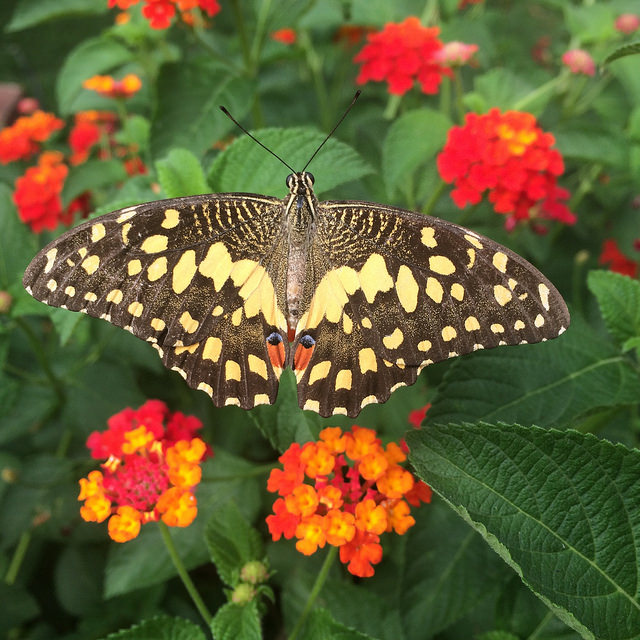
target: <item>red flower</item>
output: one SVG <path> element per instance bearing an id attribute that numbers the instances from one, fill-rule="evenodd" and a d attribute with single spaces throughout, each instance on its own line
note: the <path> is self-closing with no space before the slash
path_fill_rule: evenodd
<path id="1" fill-rule="evenodd" d="M 614 239 L 608 239 L 604 241 L 601 254 L 599 258 L 599 262 L 602 266 L 608 264 L 611 271 L 615 272 L 635 278 L 638 274 L 639 266 L 637 262 L 632 260 L 622 253 Z"/>
<path id="2" fill-rule="evenodd" d="M 451 197 L 459 208 L 480 202 L 484 190 L 489 190 L 489 199 L 497 213 L 507 214 L 506 226 L 511 229 L 518 221 L 534 218 L 556 219 L 567 224 L 575 224 L 576 218 L 561 201 L 569 198 L 569 193 L 557 185 L 557 177 L 564 172 L 562 155 L 552 147 L 555 141 L 553 136 L 539 128 L 533 115 L 516 111 L 501 112 L 496 107 L 483 115 L 468 113 L 463 126 L 455 126 L 449 132 L 446 145 L 436 160 L 441 177 L 447 182 L 455 182 Z"/>
<path id="3" fill-rule="evenodd" d="M 308 442 L 302 448 L 295 443 L 279 458 L 285 469 L 273 469 L 268 480 L 267 489 L 280 495 L 273 505 L 274 514 L 267 517 L 268 528 L 274 540 L 296 538 L 296 549 L 308 556 L 327 544 L 340 547 L 340 557 L 353 575 L 368 577 L 374 574 L 373 564 L 379 563 L 383 555 L 378 537 L 385 532 L 394 531 L 402 536 L 415 522 L 405 496 L 410 496 L 413 507 L 430 500 L 430 488 L 414 480 L 413 476 L 399 465 L 407 458 L 398 445 L 391 443 L 384 447 L 374 431 L 353 425 L 352 432 L 343 434 L 340 428 L 326 428 L 320 434 L 320 442 Z"/>
<path id="4" fill-rule="evenodd" d="M 180 13 L 180 17 L 186 24 L 193 24 L 195 21 L 192 12 L 194 9 L 199 8 L 203 11 L 211 18 L 220 11 L 220 6 L 217 0 L 144 0 L 145 4 L 142 10 L 142 14 L 149 22 L 151 27 L 155 29 L 165 29 L 170 26 L 176 14 L 176 8 Z M 140 0 L 108 0 L 108 8 L 118 7 L 119 9 L 126 10 L 140 2 Z"/>
<path id="5" fill-rule="evenodd" d="M 409 413 L 408 421 L 414 428 L 419 429 L 428 411 L 431 407 L 431 403 L 426 404 L 426 405 L 419 409 L 414 410 Z"/>
<path id="6" fill-rule="evenodd" d="M 382 31 L 368 34 L 368 42 L 353 60 L 364 63 L 356 80 L 359 85 L 371 81 L 387 81 L 390 94 L 402 95 L 412 88 L 415 81 L 419 83 L 423 92 L 427 94 L 437 93 L 443 75 L 452 76 L 452 71 L 437 59 L 437 54 L 443 46 L 442 42 L 438 39 L 439 29 L 423 27 L 417 17 L 410 17 L 401 23 L 388 23 Z"/>
<path id="7" fill-rule="evenodd" d="M 52 114 L 37 109 L 31 115 L 19 117 L 11 126 L 3 128 L 0 132 L 0 164 L 6 164 L 13 161 L 27 159 L 39 151 L 42 142 L 46 141 L 52 133 L 64 126 L 64 122 Z"/>
<path id="8" fill-rule="evenodd" d="M 615 29 L 622 33 L 627 34 L 633 33 L 635 31 L 640 27 L 640 16 L 635 14 L 627 13 L 621 15 L 617 17 L 614 23 Z"/>
<path id="9" fill-rule="evenodd" d="M 139 91 L 142 85 L 140 78 L 134 74 L 128 74 L 121 80 L 116 80 L 110 76 L 96 75 L 84 81 L 82 86 L 87 89 L 95 91 L 101 95 L 111 98 L 126 98 L 130 97 Z"/>
<path id="10" fill-rule="evenodd" d="M 282 28 L 271 33 L 271 38 L 276 41 L 286 45 L 290 45 L 295 43 L 297 38 L 296 32 L 290 28 Z"/>
<path id="11" fill-rule="evenodd" d="M 590 54 L 586 51 L 581 49 L 573 49 L 564 53 L 562 57 L 562 61 L 570 70 L 573 74 L 582 74 L 590 76 L 594 76 L 596 70 L 594 61 Z"/>
<path id="12" fill-rule="evenodd" d="M 60 152 L 48 151 L 41 154 L 37 166 L 27 169 L 24 175 L 16 179 L 13 200 L 17 207 L 20 219 L 28 224 L 34 232 L 39 232 L 45 229 L 54 230 L 59 223 L 70 224 L 73 214 L 68 211 L 63 211 L 60 196 L 68 171 L 67 167 L 63 162 L 63 157 Z"/>
<path id="13" fill-rule="evenodd" d="M 117 542 L 124 542 L 137 537 L 142 524 L 161 519 L 169 526 L 187 527 L 197 515 L 197 502 L 193 491 L 201 478 L 200 462 L 212 453 L 204 442 L 193 435 L 202 425 L 196 418 L 178 413 L 170 414 L 164 402 L 151 400 L 137 410 L 126 409 L 110 418 L 107 431 L 91 433 L 87 441 L 92 457 L 105 460 L 102 471 L 92 471 L 87 477 L 80 480 L 81 491 L 78 499 L 85 502 L 80 511 L 83 520 L 101 522 L 109 517 L 108 529 L 110 537 Z"/>

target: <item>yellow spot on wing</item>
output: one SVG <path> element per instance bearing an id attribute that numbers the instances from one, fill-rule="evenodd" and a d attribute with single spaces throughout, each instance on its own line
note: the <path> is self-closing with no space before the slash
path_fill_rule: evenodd
<path id="1" fill-rule="evenodd" d="M 431 348 L 432 344 L 430 341 L 426 340 L 419 342 L 417 346 L 419 351 L 426 352 Z"/>
<path id="2" fill-rule="evenodd" d="M 122 227 L 121 231 L 123 244 L 127 245 L 129 241 L 128 238 L 128 234 L 132 226 L 131 223 L 127 223 L 122 226 Z"/>
<path id="3" fill-rule="evenodd" d="M 199 345 L 199 341 L 195 343 L 190 345 L 183 346 L 185 345 L 177 346 L 174 350 L 176 355 L 180 355 L 185 352 L 192 354 L 196 351 Z"/>
<path id="4" fill-rule="evenodd" d="M 370 329 L 372 328 L 372 324 L 371 320 L 367 317 L 363 317 L 361 321 L 361 325 L 365 328 Z"/>
<path id="5" fill-rule="evenodd" d="M 475 316 L 470 316 L 466 318 L 464 326 L 467 332 L 473 331 L 480 330 L 480 326 L 478 321 Z"/>
<path id="6" fill-rule="evenodd" d="M 150 325 L 154 330 L 159 331 L 163 331 L 166 326 L 166 325 L 165 321 L 160 318 L 153 318 L 150 323 Z"/>
<path id="7" fill-rule="evenodd" d="M 148 279 L 153 282 L 159 279 L 167 273 L 168 265 L 167 259 L 165 256 L 161 256 L 152 262 L 148 268 L 147 275 Z"/>
<path id="8" fill-rule="evenodd" d="M 345 313 L 342 318 L 343 322 L 343 329 L 344 333 L 348 335 L 352 333 L 353 327 L 353 322 L 349 316 Z"/>
<path id="9" fill-rule="evenodd" d="M 469 234 L 465 234 L 464 237 L 468 242 L 478 249 L 483 249 L 483 245 L 482 244 L 476 237 Z"/>
<path id="10" fill-rule="evenodd" d="M 267 381 L 268 375 L 266 363 L 263 359 L 253 354 L 249 354 L 247 358 L 248 366 L 250 371 L 258 375 Z M 267 402 L 268 404 L 268 397 Z"/>
<path id="11" fill-rule="evenodd" d="M 56 280 L 52 279 L 50 279 L 47 283 L 47 287 L 51 292 L 55 291 L 57 287 L 57 283 Z"/>
<path id="12" fill-rule="evenodd" d="M 534 327 L 539 328 L 543 326 L 545 321 L 543 316 L 540 314 L 538 314 L 535 319 L 534 322 Z"/>
<path id="13" fill-rule="evenodd" d="M 210 246 L 204 259 L 199 265 L 198 270 L 203 276 L 211 278 L 213 280 L 216 291 L 220 290 L 228 278 L 231 271 L 232 261 L 229 252 L 223 243 L 217 242 Z"/>
<path id="14" fill-rule="evenodd" d="M 142 266 L 141 261 L 137 259 L 129 261 L 127 267 L 128 275 L 131 276 L 136 275 L 141 272 Z"/>
<path id="15" fill-rule="evenodd" d="M 232 360 L 227 360 L 225 363 L 225 380 L 232 380 L 241 381 L 241 369 L 238 363 Z"/>
<path id="16" fill-rule="evenodd" d="M 305 403 L 303 407 L 303 410 L 307 410 L 317 412 L 319 412 L 320 405 L 319 401 L 310 399 L 308 399 Z"/>
<path id="17" fill-rule="evenodd" d="M 504 326 L 498 323 L 493 323 L 490 328 L 493 333 L 504 333 Z"/>
<path id="18" fill-rule="evenodd" d="M 441 335 L 442 333 L 442 339 L 446 342 L 450 341 L 455 338 L 456 338 L 457 334 L 457 332 L 454 327 L 449 326 L 445 326 L 442 330 Z"/>
<path id="19" fill-rule="evenodd" d="M 327 360 L 328 361 L 323 361 L 313 366 L 310 373 L 308 383 L 310 385 L 319 380 L 326 378 L 331 368 L 331 362 Z"/>
<path id="20" fill-rule="evenodd" d="M 253 402 L 254 406 L 269 404 L 270 404 L 270 399 L 268 395 L 266 394 L 257 394 L 254 396 L 254 400 Z"/>
<path id="21" fill-rule="evenodd" d="M 429 266 L 432 271 L 441 275 L 450 275 L 455 272 L 456 268 L 453 262 L 445 256 L 437 255 L 435 256 L 430 256 L 429 261 Z"/>
<path id="22" fill-rule="evenodd" d="M 105 237 L 106 231 L 104 224 L 100 223 L 95 223 L 91 228 L 91 242 L 95 242 Z"/>
<path id="23" fill-rule="evenodd" d="M 441 303 L 443 296 L 443 289 L 441 284 L 436 278 L 432 277 L 428 277 L 427 281 L 426 290 L 427 295 L 436 303 Z"/>
<path id="24" fill-rule="evenodd" d="M 240 326 L 240 325 L 242 321 L 242 315 L 243 311 L 242 306 L 232 313 L 231 317 L 231 321 L 233 326 Z"/>
<path id="25" fill-rule="evenodd" d="M 467 253 L 469 257 L 469 261 L 467 265 L 467 269 L 471 269 L 473 266 L 475 262 L 476 252 L 475 254 L 475 249 L 469 248 L 468 247 L 467 252 Z"/>
<path id="26" fill-rule="evenodd" d="M 220 338 L 216 337 L 209 337 L 206 341 L 202 353 L 202 360 L 211 360 L 214 362 L 218 362 L 221 352 L 222 346 L 222 342 Z"/>
<path id="27" fill-rule="evenodd" d="M 65 294 L 71 297 L 75 296 L 76 292 L 75 288 L 72 286 L 67 286 L 65 290 Z"/>
<path id="28" fill-rule="evenodd" d="M 348 369 L 344 369 L 339 371 L 336 377 L 335 382 L 335 389 L 336 391 L 340 389 L 351 390 L 352 386 L 352 371 Z"/>
<path id="29" fill-rule="evenodd" d="M 540 283 L 538 287 L 539 292 L 541 301 L 545 310 L 549 311 L 549 296 L 550 290 L 544 283 Z"/>
<path id="30" fill-rule="evenodd" d="M 166 250 L 168 246 L 168 236 L 159 234 L 147 237 L 142 243 L 140 247 L 140 250 L 148 254 L 161 252 Z"/>
<path id="31" fill-rule="evenodd" d="M 143 311 L 143 307 L 142 303 L 135 301 L 130 304 L 128 308 L 128 312 L 135 317 L 139 317 L 141 316 Z"/>
<path id="32" fill-rule="evenodd" d="M 87 292 L 84 297 L 84 299 L 90 302 L 94 302 L 97 301 L 98 297 L 94 292 Z"/>
<path id="33" fill-rule="evenodd" d="M 434 248 L 437 246 L 437 242 L 434 237 L 435 233 L 435 229 L 432 227 L 424 227 L 421 231 L 421 240 L 422 244 L 423 244 L 429 248 Z"/>
<path id="34" fill-rule="evenodd" d="M 92 255 L 82 260 L 81 267 L 86 271 L 88 275 L 92 275 L 99 267 L 100 263 L 100 258 L 96 255 Z"/>
<path id="35" fill-rule="evenodd" d="M 396 292 L 399 300 L 404 310 L 408 313 L 415 311 L 418 300 L 419 287 L 410 269 L 405 265 L 401 265 L 398 272 L 398 276 L 396 282 Z"/>
<path id="36" fill-rule="evenodd" d="M 497 302 L 502 306 L 506 305 L 512 299 L 512 295 L 511 291 L 502 285 L 494 285 L 494 296 Z"/>
<path id="37" fill-rule="evenodd" d="M 383 337 L 382 341 L 385 347 L 389 349 L 395 349 L 401 345 L 404 339 L 403 332 L 397 327 L 392 334 Z"/>
<path id="38" fill-rule="evenodd" d="M 182 293 L 190 284 L 196 272 L 195 254 L 194 250 L 189 249 L 184 251 L 173 269 L 172 280 L 172 285 L 173 291 L 177 294 Z"/>
<path id="39" fill-rule="evenodd" d="M 462 301 L 464 297 L 465 291 L 464 287 L 458 283 L 451 284 L 451 291 L 450 289 L 451 296 L 459 301 Z"/>
<path id="40" fill-rule="evenodd" d="M 379 254 L 373 252 L 369 257 L 361 269 L 359 274 L 360 286 L 367 300 L 370 304 L 374 302 L 377 293 L 390 290 L 393 286 L 393 280 L 388 272 L 384 258 Z"/>
<path id="41" fill-rule="evenodd" d="M 522 320 L 518 319 L 515 323 L 514 325 L 514 329 L 516 330 L 520 330 L 524 329 L 526 325 L 525 324 Z"/>
<path id="42" fill-rule="evenodd" d="M 49 273 L 53 266 L 58 252 L 58 248 L 53 248 L 46 253 L 47 262 L 44 269 L 44 273 Z"/>
<path id="43" fill-rule="evenodd" d="M 492 261 L 493 265 L 496 269 L 502 273 L 506 273 L 506 269 L 508 258 L 504 253 L 500 252 L 496 252 L 493 256 Z"/>
<path id="44" fill-rule="evenodd" d="M 190 311 L 186 311 L 180 316 L 179 321 L 182 326 L 187 333 L 194 333 L 198 328 L 200 324 L 198 320 L 194 319 L 189 312 Z"/>
<path id="45" fill-rule="evenodd" d="M 165 217 L 161 225 L 164 229 L 171 229 L 177 226 L 179 222 L 179 211 L 173 208 L 169 208 L 164 211 Z"/>
<path id="46" fill-rule="evenodd" d="M 358 355 L 360 371 L 363 375 L 368 371 L 377 372 L 377 359 L 373 349 L 369 348 L 365 348 L 360 350 Z"/>
<path id="47" fill-rule="evenodd" d="M 106 301 L 116 304 L 120 304 L 123 299 L 123 292 L 118 289 L 113 289 L 108 293 L 106 297 Z"/>

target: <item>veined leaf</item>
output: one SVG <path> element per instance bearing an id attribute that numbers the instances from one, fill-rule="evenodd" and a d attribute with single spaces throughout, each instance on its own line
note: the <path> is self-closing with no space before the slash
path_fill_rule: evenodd
<path id="1" fill-rule="evenodd" d="M 635 41 L 637 42 L 630 43 L 618 48 L 606 57 L 603 63 L 605 65 L 610 63 L 620 58 L 632 55 L 640 54 L 640 41 Z"/>
<path id="2" fill-rule="evenodd" d="M 640 554 L 640 452 L 577 432 L 480 423 L 460 425 L 433 425 L 407 435 L 410 458 L 419 475 L 456 510 L 521 577 L 526 584 L 566 623 L 587 638 L 620 640 L 638 637 L 640 633 L 640 581 L 638 558 Z"/>
<path id="3" fill-rule="evenodd" d="M 11 20 L 4 30 L 8 32 L 13 32 L 32 27 L 57 18 L 66 17 L 71 15 L 98 14 L 104 13 L 108 10 L 107 6 L 99 3 L 88 3 L 84 0 L 39 0 L 35 3 L 31 0 L 19 0 L 15 7 Z"/>
<path id="4" fill-rule="evenodd" d="M 205 635 L 200 627 L 194 623 L 188 620 L 179 618 L 174 618 L 167 616 L 160 616 L 147 620 L 128 629 L 122 630 L 109 635 L 109 640 L 205 640 Z"/>
<path id="5" fill-rule="evenodd" d="M 216 640 L 261 640 L 262 636 L 260 628 L 260 619 L 258 613 L 256 602 L 251 602 L 244 605 L 229 603 L 223 606 L 218 610 L 211 623 L 211 630 Z"/>
<path id="6" fill-rule="evenodd" d="M 159 181 L 167 198 L 172 198 L 210 193 L 210 189 L 207 183 L 199 160 L 187 149 L 176 148 L 171 150 L 166 158 L 157 161 L 155 165 Z"/>

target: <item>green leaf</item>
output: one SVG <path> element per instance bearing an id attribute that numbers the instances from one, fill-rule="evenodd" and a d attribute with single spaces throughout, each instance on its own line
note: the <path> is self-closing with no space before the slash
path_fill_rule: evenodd
<path id="1" fill-rule="evenodd" d="M 229 603 L 223 606 L 218 610 L 211 623 L 211 630 L 215 640 L 261 640 L 262 636 L 259 617 L 256 603 L 252 602 L 245 605 L 241 605 L 233 603 Z"/>
<path id="2" fill-rule="evenodd" d="M 69 115 L 87 106 L 82 103 L 82 94 L 91 94 L 81 87 L 83 82 L 94 75 L 109 72 L 133 60 L 133 54 L 124 46 L 115 40 L 99 37 L 85 40 L 72 51 L 66 59 L 57 77 L 56 90 L 59 111 L 65 116 Z"/>
<path id="3" fill-rule="evenodd" d="M 635 41 L 637 42 L 630 43 L 618 48 L 606 57 L 602 64 L 604 65 L 608 64 L 617 59 L 632 55 L 640 54 L 640 41 Z"/>
<path id="4" fill-rule="evenodd" d="M 589 125 L 558 127 L 554 130 L 558 149 L 565 157 L 602 163 L 613 166 L 624 167 L 628 166 L 628 151 L 626 142 L 619 130 L 608 127 L 599 127 L 593 123 Z"/>
<path id="5" fill-rule="evenodd" d="M 11 189 L 6 185 L 0 183 L 0 288 L 6 289 L 15 282 L 21 280 L 24 271 L 29 262 L 34 256 L 39 248 L 36 235 L 31 232 L 26 224 L 20 221 L 13 201 Z"/>
<path id="6" fill-rule="evenodd" d="M 297 390 L 292 370 L 284 370 L 280 380 L 278 396 L 273 406 L 258 406 L 249 412 L 250 417 L 266 438 L 268 438 L 274 448 L 282 452 L 294 442 L 304 442 L 316 439 L 320 423 L 320 416 L 314 412 L 304 411 L 299 408 L 297 400 Z"/>
<path id="7" fill-rule="evenodd" d="M 72 15 L 103 14 L 108 11 L 107 6 L 96 3 L 88 3 L 84 0 L 39 0 L 35 2 L 31 0 L 19 0 L 15 7 L 11 20 L 5 28 L 5 32 L 13 32 L 35 26 L 51 20 Z"/>
<path id="8" fill-rule="evenodd" d="M 242 118 L 251 105 L 254 84 L 245 79 L 241 79 L 230 76 L 227 67 L 210 61 L 181 61 L 176 63 L 164 64 L 161 70 L 157 85 L 158 102 L 151 130 L 151 147 L 154 158 L 165 156 L 172 147 L 186 148 L 199 157 L 227 134 L 234 125 L 218 108 L 222 103 L 238 118 Z"/>
<path id="9" fill-rule="evenodd" d="M 251 527 L 234 502 L 230 501 L 214 511 L 211 515 L 205 531 L 205 537 L 211 558 L 223 582 L 231 587 L 235 587 L 238 582 L 238 576 L 241 568 L 248 562 L 254 560 L 262 560 L 264 553 L 261 537 L 258 531 Z"/>
<path id="10" fill-rule="evenodd" d="M 482 420 L 512 422 L 525 420 L 542 426 L 567 424 L 592 408 L 637 403 L 640 377 L 629 361 L 603 337 L 599 335 L 574 313 L 570 329 L 558 339 L 540 344 L 512 346 L 477 352 L 459 359 L 447 372 L 427 417 L 428 422 L 458 422 Z"/>
<path id="11" fill-rule="evenodd" d="M 637 636 L 640 631 L 639 567 L 637 558 L 640 553 L 640 452 L 574 431 L 547 430 L 536 427 L 480 423 L 460 425 L 431 425 L 426 429 L 409 433 L 407 437 L 411 460 L 419 475 L 456 510 L 521 577 L 525 583 L 566 623 L 587 638 L 625 639 Z"/>
<path id="12" fill-rule="evenodd" d="M 516 108 L 518 102 L 530 95 L 536 87 L 524 79 L 522 75 L 518 75 L 504 68 L 498 67 L 476 77 L 474 81 L 474 88 L 476 93 L 483 98 L 487 107 L 497 107 L 503 110 Z M 542 92 L 533 102 L 527 102 L 527 110 L 535 115 L 541 113 L 551 97 L 550 92 Z"/>
<path id="13" fill-rule="evenodd" d="M 319 608 L 313 610 L 310 614 L 304 626 L 304 632 L 301 637 L 303 637 L 307 640 L 368 640 L 370 636 L 335 621 L 327 609 Z"/>
<path id="14" fill-rule="evenodd" d="M 122 162 L 118 160 L 88 160 L 88 161 L 71 169 L 65 182 L 62 193 L 62 200 L 65 207 L 75 198 L 86 192 L 112 185 L 125 180 L 128 176 L 126 171 Z"/>
<path id="15" fill-rule="evenodd" d="M 401 115 L 391 126 L 383 143 L 382 154 L 382 170 L 389 194 L 401 187 L 417 168 L 432 160 L 445 143 L 448 131 L 452 124 L 449 118 L 438 111 L 425 108 L 419 110 L 409 111 Z"/>
<path id="16" fill-rule="evenodd" d="M 0 618 L 0 631 L 4 637 L 9 638 L 14 630 L 30 620 L 34 619 L 40 612 L 39 606 L 36 599 L 25 587 L 16 585 L 7 585 L 4 580 L 0 582 L 0 599 L 7 605 L 3 614 Z"/>
<path id="17" fill-rule="evenodd" d="M 78 324 L 83 320 L 84 314 L 76 313 L 69 313 L 68 310 L 56 308 L 48 308 L 47 312 L 59 336 L 60 345 L 65 346 L 68 342 Z"/>
<path id="18" fill-rule="evenodd" d="M 572 36 L 576 37 L 581 44 L 593 41 L 601 41 L 610 39 L 616 37 L 616 32 L 614 26 L 614 22 L 616 15 L 613 8 L 602 3 L 593 3 L 589 5 L 584 5 L 578 6 L 567 3 L 563 3 L 563 7 L 567 27 Z"/>
<path id="19" fill-rule="evenodd" d="M 246 135 L 234 141 L 213 163 L 209 175 L 210 181 L 218 192 L 249 192 L 270 195 L 284 195 L 286 191 L 285 179 L 287 170 L 277 159 L 271 156 Z M 315 176 L 316 193 L 327 191 L 339 185 L 359 178 L 372 172 L 371 168 L 351 147 L 334 138 L 328 140 L 309 168 Z M 301 169 L 324 140 L 325 134 L 310 128 L 273 128 L 251 131 L 260 142 L 282 158 L 292 167 Z"/>
<path id="20" fill-rule="evenodd" d="M 123 630 L 107 635 L 108 640 L 206 640 L 206 636 L 199 626 L 188 620 L 180 618 L 174 618 L 167 616 L 159 616 L 148 620 L 146 620 L 128 629 Z"/>
<path id="21" fill-rule="evenodd" d="M 640 336 L 640 282 L 624 275 L 608 271 L 599 270 L 588 273 L 587 283 L 590 290 L 596 297 L 603 318 L 610 333 L 621 343 Z"/>
<path id="22" fill-rule="evenodd" d="M 484 633 L 478 636 L 477 640 L 519 640 L 518 636 L 516 636 L 508 632 L 502 631 L 492 631 L 490 632 Z"/>
<path id="23" fill-rule="evenodd" d="M 159 181 L 165 194 L 169 198 L 210 193 L 210 189 L 207 183 L 200 163 L 196 156 L 188 150 L 176 148 L 171 150 L 166 158 L 157 161 L 155 165 Z"/>
<path id="24" fill-rule="evenodd" d="M 123 128 L 115 134 L 115 138 L 118 143 L 128 145 L 134 145 L 139 151 L 147 149 L 149 143 L 151 123 L 147 118 L 136 114 L 128 116 L 124 121 Z"/>

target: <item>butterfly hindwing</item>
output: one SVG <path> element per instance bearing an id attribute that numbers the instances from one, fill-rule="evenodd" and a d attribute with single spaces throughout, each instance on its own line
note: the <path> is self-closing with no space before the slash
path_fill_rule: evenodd
<path id="1" fill-rule="evenodd" d="M 398 209 L 359 202 L 325 202 L 318 206 L 318 232 L 309 263 L 318 280 L 297 330 L 298 337 L 290 353 L 299 355 L 298 366 L 292 361 L 298 380 L 299 405 L 326 415 L 342 412 L 354 417 L 366 403 L 385 401 L 396 387 L 413 383 L 423 366 L 478 349 L 540 341 L 558 336 L 570 324 L 565 302 L 547 279 L 523 258 L 491 240 L 449 222 Z M 313 339 L 312 353 L 305 352 L 299 341 Z"/>
<path id="2" fill-rule="evenodd" d="M 277 290 L 286 276 L 286 248 L 281 234 L 282 200 L 248 194 L 225 194 L 172 199 L 126 208 L 92 220 L 63 234 L 33 259 L 22 280 L 30 293 L 46 303 L 105 319 L 152 343 L 160 353 L 166 366 L 179 371 L 191 386 L 205 390 L 218 405 L 237 404 L 245 408 L 276 399 L 279 370 L 274 369 L 265 338 L 273 331 L 286 333 L 286 323 L 278 302 Z"/>

